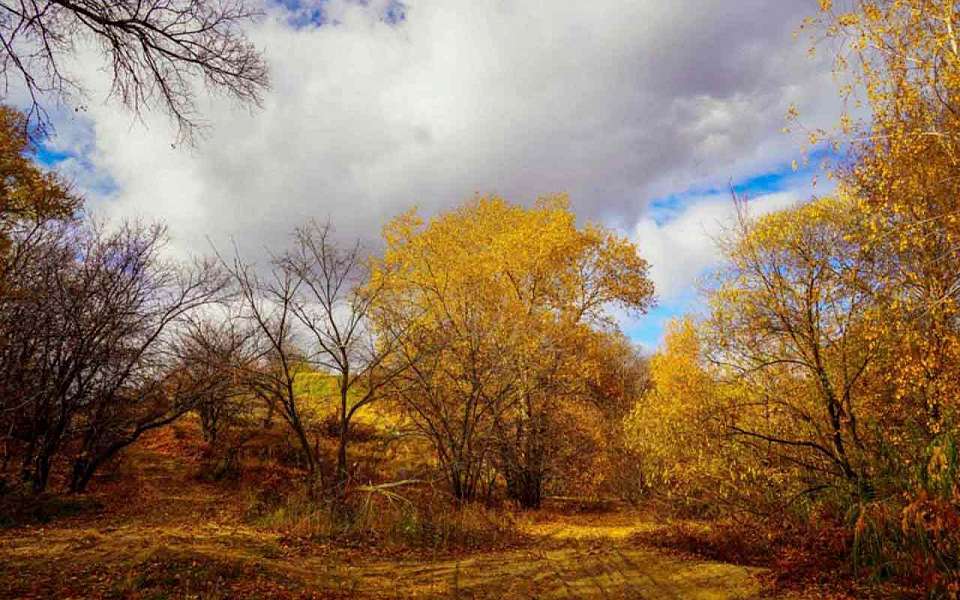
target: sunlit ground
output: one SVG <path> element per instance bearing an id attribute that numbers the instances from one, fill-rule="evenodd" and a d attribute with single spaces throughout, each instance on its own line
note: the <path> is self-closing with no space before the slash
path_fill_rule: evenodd
<path id="1" fill-rule="evenodd" d="M 761 593 L 757 569 L 694 560 L 639 546 L 628 539 L 634 533 L 657 526 L 641 515 L 623 510 L 567 514 L 554 512 L 518 516 L 517 524 L 531 539 L 520 547 L 458 555 L 391 554 L 370 555 L 366 548 L 346 548 L 284 539 L 279 533 L 245 524 L 229 494 L 216 486 L 187 478 L 190 471 L 176 456 L 147 454 L 139 456 L 139 481 L 131 487 L 126 500 L 97 512 L 81 507 L 75 515 L 61 517 L 48 524 L 0 530 L 0 596 L 14 598 L 279 598 L 344 597 L 377 598 L 407 597 L 506 598 L 752 598 Z"/>

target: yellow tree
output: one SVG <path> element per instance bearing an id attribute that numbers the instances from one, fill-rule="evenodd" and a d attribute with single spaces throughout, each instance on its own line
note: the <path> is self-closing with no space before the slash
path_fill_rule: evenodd
<path id="1" fill-rule="evenodd" d="M 960 514 L 954 490 L 960 485 L 960 473 L 955 452 L 960 413 L 960 232 L 960 180 L 956 175 L 960 159 L 960 11 L 955 0 L 858 0 L 839 3 L 822 0 L 820 16 L 814 20 L 829 41 L 837 42 L 837 71 L 846 78 L 843 94 L 869 111 L 869 117 L 859 124 L 845 117 L 838 142 L 849 144 L 851 161 L 839 174 L 843 187 L 861 199 L 860 216 L 872 226 L 866 240 L 882 263 L 873 292 L 878 308 L 866 335 L 882 341 L 886 360 L 877 364 L 869 376 L 876 389 L 872 408 L 877 422 L 889 431 L 886 462 L 899 466 L 898 486 L 921 500 L 926 492 L 936 496 L 941 508 L 932 511 L 928 505 L 903 512 L 901 541 L 913 539 L 927 557 L 941 552 L 936 569 L 952 572 L 953 589 L 960 578 L 956 546 L 938 546 L 945 538 L 937 538 L 917 516 L 947 508 L 934 522 Z M 916 469 L 917 464 L 928 464 L 928 469 Z"/>
<path id="2" fill-rule="evenodd" d="M 885 256 L 869 243 L 871 228 L 856 200 L 841 192 L 837 197 L 821 199 L 757 219 L 750 218 L 741 202 L 738 222 L 724 243 L 727 264 L 716 273 L 716 284 L 708 296 L 710 316 L 698 326 L 687 320 L 670 326 L 664 350 L 651 360 L 652 386 L 626 422 L 628 433 L 643 462 L 648 486 L 704 509 L 743 509 L 759 515 L 780 515 L 785 504 L 808 507 L 815 498 L 839 498 L 845 502 L 898 491 L 883 488 L 899 465 L 886 462 L 885 451 L 909 427 L 889 419 L 884 409 L 888 391 L 882 376 L 896 356 L 890 349 L 896 315 L 885 315 L 876 290 L 882 286 Z"/>
<path id="3" fill-rule="evenodd" d="M 594 423 L 594 436 L 598 441 L 596 449 L 584 457 L 590 462 L 575 462 L 576 467 L 568 470 L 563 492 L 572 483 L 580 483 L 580 488 L 569 491 L 582 494 L 613 496 L 632 502 L 637 501 L 644 491 L 641 470 L 637 460 L 637 455 L 625 435 L 624 420 L 647 390 L 650 383 L 647 357 L 621 332 L 603 332 L 593 335 L 593 342 L 588 345 L 584 363 L 591 366 L 586 379 L 587 416 L 584 420 Z"/>
<path id="4" fill-rule="evenodd" d="M 712 487 L 717 480 L 713 467 L 706 462 L 722 458 L 717 446 L 721 436 L 714 420 L 719 403 L 717 383 L 704 367 L 698 335 L 690 318 L 672 322 L 668 325 L 662 349 L 650 359 L 650 388 L 638 401 L 623 423 L 628 446 L 636 453 L 640 464 L 639 475 L 644 490 L 687 502 L 704 502 L 704 491 Z"/>
<path id="5" fill-rule="evenodd" d="M 425 224 L 414 212 L 395 219 L 385 230 L 386 252 L 374 271 L 373 283 L 383 287 L 377 307 L 380 327 L 404 327 L 406 360 L 414 365 L 397 382 L 397 394 L 434 444 L 455 496 L 464 500 L 475 496 L 482 476 L 494 464 L 506 480 L 509 494 L 525 506 L 538 506 L 549 470 L 552 406 L 575 399 L 582 390 L 586 369 L 578 353 L 593 327 L 610 325 L 604 309 L 617 303 L 632 311 L 645 311 L 652 300 L 652 285 L 647 277 L 647 265 L 630 242 L 594 225 L 578 228 L 564 196 L 541 199 L 530 210 L 495 198 L 478 198 Z"/>
<path id="6" fill-rule="evenodd" d="M 736 381 L 730 382 L 723 372 L 709 361 L 702 325 L 688 317 L 668 323 L 663 346 L 650 360 L 650 386 L 623 421 L 625 440 L 637 463 L 634 470 L 640 479 L 641 494 L 667 500 L 671 506 L 704 515 L 746 509 L 754 513 L 768 505 L 760 501 L 780 491 L 782 480 L 769 463 L 750 455 L 749 449 L 730 439 L 731 427 L 738 423 L 742 426 L 754 419 L 754 412 L 742 409 L 750 404 L 746 389 Z"/>
<path id="7" fill-rule="evenodd" d="M 65 183 L 52 173 L 42 171 L 31 156 L 33 146 L 29 137 L 26 116 L 12 108 L 0 105 L 0 252 L 5 254 L 9 248 L 11 235 L 18 224 L 29 223 L 34 224 L 45 219 L 70 216 L 79 205 L 79 200 L 71 194 Z"/>
<path id="8" fill-rule="evenodd" d="M 869 240 L 886 256 L 884 279 L 877 293 L 888 314 L 898 318 L 876 322 L 878 333 L 894 333 L 898 347 L 883 375 L 894 390 L 893 397 L 912 408 L 923 403 L 923 423 L 917 423 L 930 437 L 946 431 L 956 421 L 960 376 L 960 225 L 960 180 L 956 176 L 960 161 L 960 13 L 954 0 L 860 0 L 850 3 L 821 2 L 820 30 L 839 44 L 837 69 L 848 78 L 844 93 L 869 109 L 870 119 L 858 125 L 846 118 L 841 141 L 850 144 L 854 161 L 839 174 L 844 187 L 863 200 L 860 214 L 874 226 Z"/>
<path id="9" fill-rule="evenodd" d="M 742 211 L 737 228 L 725 246 L 728 263 L 718 274 L 718 285 L 710 297 L 711 317 L 707 325 L 709 337 L 708 356 L 747 391 L 731 408 L 727 430 L 741 444 L 753 447 L 757 456 L 778 463 L 795 475 L 802 486 L 797 492 L 819 493 L 831 488 L 873 494 L 874 474 L 868 458 L 878 432 L 872 420 L 861 418 L 869 394 L 866 375 L 878 359 L 878 343 L 866 333 L 874 311 L 873 254 L 859 242 L 861 223 L 855 201 L 842 195 L 815 201 L 754 220 Z"/>

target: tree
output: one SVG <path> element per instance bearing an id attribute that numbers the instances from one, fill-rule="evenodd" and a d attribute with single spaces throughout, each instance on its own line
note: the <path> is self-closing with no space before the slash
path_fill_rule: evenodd
<path id="1" fill-rule="evenodd" d="M 845 120 L 841 140 L 849 144 L 853 160 L 838 173 L 843 188 L 862 201 L 859 208 L 864 219 L 873 223 L 868 241 L 885 257 L 883 283 L 876 291 L 877 300 L 899 318 L 875 322 L 876 335 L 894 334 L 898 348 L 883 375 L 898 398 L 910 399 L 909 406 L 920 406 L 925 423 L 914 423 L 932 437 L 948 429 L 959 415 L 957 403 L 960 357 L 960 183 L 954 175 L 960 163 L 960 12 L 952 0 L 859 0 L 839 10 L 830 2 L 823 2 L 818 30 L 839 44 L 837 72 L 847 78 L 846 96 L 868 106 L 871 118 L 863 124 Z"/>
<path id="2" fill-rule="evenodd" d="M 17 425 L 16 413 L 29 402 L 23 393 L 26 382 L 19 380 L 28 356 L 11 350 L 22 347 L 23 324 L 30 323 L 35 316 L 24 310 L 35 291 L 36 278 L 25 274 L 32 271 L 35 276 L 42 271 L 35 267 L 54 260 L 53 256 L 46 256 L 43 250 L 52 234 L 50 220 L 70 219 L 80 202 L 55 175 L 43 172 L 31 158 L 32 143 L 26 134 L 26 116 L 11 108 L 0 106 L 0 316 L 5 325 L 0 331 L 0 386 L 0 422 L 5 430 L 1 438 L 7 446 L 13 443 L 13 431 Z M 5 471 L 14 453 L 7 450 L 1 470 Z"/>
<path id="3" fill-rule="evenodd" d="M 866 378 L 874 389 L 869 407 L 872 418 L 883 425 L 887 446 L 875 461 L 889 474 L 886 482 L 890 489 L 877 500 L 916 498 L 902 510 L 902 537 L 884 537 L 879 559 L 888 564 L 905 564 L 914 559 L 897 552 L 940 556 L 927 578 L 934 595 L 956 587 L 960 577 L 955 548 L 941 542 L 928 546 L 932 530 L 917 519 L 935 503 L 947 509 L 942 513 L 955 520 L 958 510 L 948 491 L 960 483 L 960 470 L 940 467 L 945 450 L 955 446 L 960 413 L 960 247 L 957 167 L 960 144 L 960 36 L 960 11 L 953 0 L 858 0 L 846 3 L 821 2 L 821 15 L 812 20 L 828 41 L 837 44 L 836 71 L 846 79 L 842 94 L 861 108 L 870 116 L 859 123 L 845 115 L 836 142 L 847 145 L 849 159 L 838 171 L 841 190 L 859 199 L 859 218 L 869 227 L 862 238 L 878 261 L 872 296 L 877 308 L 862 337 L 880 345 L 883 351 Z M 860 508 L 860 522 L 865 522 L 869 506 Z"/>
<path id="4" fill-rule="evenodd" d="M 615 496 L 630 502 L 637 502 L 646 490 L 641 461 L 629 440 L 624 422 L 651 385 L 649 359 L 621 332 L 603 332 L 594 336 L 583 362 L 585 367 L 594 366 L 585 372 L 585 406 L 589 407 L 597 425 L 594 434 L 600 445 L 592 459 L 592 465 L 569 469 L 560 474 L 565 478 L 580 478 L 590 472 L 594 480 L 590 491 L 595 495 Z"/>
<path id="5" fill-rule="evenodd" d="M 819 199 L 756 219 L 749 217 L 745 202 L 738 202 L 738 218 L 723 246 L 728 262 L 715 273 L 715 286 L 709 292 L 710 317 L 696 325 L 691 319 L 669 327 L 664 350 L 651 359 L 652 386 L 627 421 L 630 439 L 644 462 L 646 482 L 702 511 L 748 512 L 760 518 L 783 518 L 786 507 L 811 507 L 819 497 L 840 500 L 831 507 L 842 512 L 852 503 L 874 498 L 898 468 L 884 460 L 885 449 L 906 430 L 884 416 L 882 406 L 889 390 L 878 383 L 889 357 L 890 336 L 876 337 L 875 323 L 898 318 L 882 312 L 877 300 L 883 254 L 865 242 L 871 227 L 861 219 L 857 200 L 841 193 L 837 197 Z"/>
<path id="6" fill-rule="evenodd" d="M 745 395 L 744 414 L 760 410 L 767 418 L 729 423 L 730 432 L 748 442 L 775 449 L 809 475 L 818 474 L 811 488 L 843 481 L 855 489 L 870 490 L 872 477 L 864 453 L 867 442 L 861 419 L 865 375 L 876 355 L 876 346 L 864 337 L 866 321 L 873 307 L 871 290 L 872 256 L 858 241 L 859 225 L 855 201 L 843 196 L 818 200 L 752 221 L 742 205 L 736 231 L 726 248 L 728 264 L 718 275 L 719 284 L 711 299 L 711 332 L 715 337 L 706 353 L 716 363 L 731 371 L 752 393 Z"/>
<path id="7" fill-rule="evenodd" d="M 314 348 L 307 358 L 313 366 L 336 375 L 338 435 L 336 478 L 337 488 L 342 494 L 348 481 L 348 446 L 352 418 L 362 409 L 381 397 L 383 388 L 406 367 L 405 362 L 393 355 L 400 333 L 394 328 L 381 330 L 380 336 L 375 334 L 370 321 L 371 306 L 377 301 L 382 284 L 368 284 L 368 263 L 359 243 L 343 249 L 334 242 L 332 226 L 313 222 L 296 230 L 294 247 L 281 261 L 283 267 L 297 282 L 298 295 L 292 306 L 293 312 L 312 337 Z"/>
<path id="8" fill-rule="evenodd" d="M 43 127 L 48 123 L 43 97 L 50 94 L 59 102 L 82 90 L 63 68 L 64 58 L 74 52 L 77 44 L 85 39 L 95 40 L 105 57 L 112 77 L 111 93 L 138 115 L 145 108 L 158 106 L 165 110 L 178 125 L 182 137 L 190 138 L 199 122 L 195 110 L 195 81 L 200 78 L 207 86 L 245 103 L 257 104 L 268 79 L 267 66 L 240 27 L 258 14 L 241 0 L 212 1 L 208 0 L 119 0 L 107 3 L 94 0 L 47 0 L 39 2 L 6 0 L 0 4 L 1 69 L 8 89 L 12 79 L 19 79 L 32 101 L 27 118 Z"/>
<path id="9" fill-rule="evenodd" d="M 384 287 L 378 305 L 378 326 L 387 327 L 402 323 L 410 334 L 400 346 L 415 366 L 401 378 L 396 393 L 434 445 L 456 498 L 471 499 L 486 463 L 494 463 L 507 482 L 508 493 L 524 506 L 537 507 L 553 467 L 552 459 L 559 405 L 585 397 L 580 349 L 596 327 L 609 326 L 604 310 L 615 303 L 642 313 L 652 300 L 652 286 L 646 276 L 647 266 L 631 243 L 593 225 L 578 229 L 564 197 L 541 199 L 531 210 L 509 204 L 498 198 L 480 198 L 425 224 L 412 212 L 399 217 L 385 229 L 385 257 L 376 265 L 373 281 Z"/>
<path id="10" fill-rule="evenodd" d="M 638 400 L 624 420 L 626 444 L 633 452 L 638 464 L 633 474 L 638 477 L 641 494 L 656 493 L 681 506 L 705 512 L 720 503 L 730 490 L 729 452 L 723 443 L 725 432 L 722 419 L 725 391 L 706 363 L 699 333 L 692 319 L 687 318 L 668 323 L 662 348 L 650 359 L 650 387 Z"/>
<path id="11" fill-rule="evenodd" d="M 168 424 L 188 411 L 197 400 L 199 387 L 210 382 L 191 380 L 175 357 L 181 326 L 199 310 L 221 299 L 225 280 L 209 260 L 183 266 L 161 259 L 166 229 L 127 224 L 113 230 L 92 224 L 53 220 L 13 240 L 18 260 L 8 272 L 10 287 L 19 293 L 5 296 L 0 304 L 0 361 L 5 399 L 2 414 L 8 419 L 7 434 L 20 443 L 21 479 L 37 492 L 46 489 L 56 459 L 73 462 L 69 485 L 73 491 L 83 491 L 98 468 L 149 430 Z"/>
<path id="12" fill-rule="evenodd" d="M 68 186 L 53 173 L 43 172 L 30 156 L 34 147 L 27 133 L 27 117 L 14 109 L 0 105 L 0 250 L 5 261 L 10 242 L 9 237 L 17 227 L 34 227 L 48 219 L 70 217 L 79 206 L 79 199 L 71 194 Z"/>
<path id="13" fill-rule="evenodd" d="M 209 388 L 194 408 L 199 417 L 205 440 L 213 446 L 217 445 L 225 433 L 252 417 L 252 407 L 243 377 L 252 367 L 253 358 L 250 342 L 255 332 L 248 327 L 244 327 L 236 316 L 228 312 L 215 318 L 201 318 L 187 324 L 178 354 L 183 357 L 184 367 L 192 372 L 192 378 L 209 382 Z"/>
<path id="14" fill-rule="evenodd" d="M 590 358 L 594 363 L 595 367 L 586 382 L 589 400 L 603 414 L 606 421 L 619 425 L 622 420 L 633 408 L 635 403 L 647 390 L 650 384 L 649 361 L 640 348 L 620 331 L 610 333 L 606 332 L 594 336 L 589 348 Z"/>
<path id="15" fill-rule="evenodd" d="M 238 290 L 240 319 L 246 321 L 255 333 L 251 339 L 253 359 L 247 364 L 243 376 L 246 387 L 267 405 L 270 414 L 279 413 L 296 438 L 307 470 L 311 480 L 322 478 L 315 449 L 310 443 L 307 433 L 307 421 L 312 415 L 304 409 L 295 387 L 296 377 L 310 369 L 307 358 L 297 343 L 295 306 L 301 282 L 295 274 L 282 266 L 281 261 L 275 261 L 267 279 L 262 279 L 251 266 L 244 264 L 237 255 L 231 264 L 222 259 Z"/>
<path id="16" fill-rule="evenodd" d="M 122 227 L 115 232 L 96 232 L 90 246 L 80 250 L 86 261 L 96 271 L 89 280 L 98 282 L 92 296 L 84 300 L 85 305 L 106 303 L 116 314 L 106 313 L 91 325 L 99 331 L 110 331 L 115 338 L 100 351 L 107 351 L 109 359 L 93 377 L 98 383 L 81 413 L 81 439 L 70 486 L 72 491 L 83 491 L 98 468 L 124 448 L 134 443 L 146 432 L 170 424 L 191 410 L 211 390 L 220 385 L 221 379 L 210 373 L 203 363 L 194 363 L 190 345 L 184 343 L 185 330 L 200 311 L 224 300 L 227 280 L 212 260 L 200 260 L 184 267 L 166 261 L 162 256 L 167 231 L 158 225 L 148 228 L 133 225 Z"/>

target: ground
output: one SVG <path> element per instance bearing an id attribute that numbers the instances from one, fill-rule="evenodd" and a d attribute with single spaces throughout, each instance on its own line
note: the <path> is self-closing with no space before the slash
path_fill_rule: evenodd
<path id="1" fill-rule="evenodd" d="M 530 541 L 517 546 L 485 551 L 437 555 L 418 553 L 370 553 L 366 548 L 290 540 L 275 531 L 249 524 L 240 514 L 232 491 L 197 480 L 179 456 L 147 451 L 139 454 L 132 479 L 127 475 L 120 502 L 94 508 L 79 503 L 74 515 L 63 515 L 45 524 L 0 528 L 0 598 L 616 598 L 648 598 L 721 599 L 769 597 L 761 592 L 758 569 L 695 560 L 638 545 L 630 536 L 635 531 L 656 526 L 640 514 L 620 509 L 591 513 L 549 512 L 517 519 Z M 84 501 L 97 503 L 95 494 Z"/>

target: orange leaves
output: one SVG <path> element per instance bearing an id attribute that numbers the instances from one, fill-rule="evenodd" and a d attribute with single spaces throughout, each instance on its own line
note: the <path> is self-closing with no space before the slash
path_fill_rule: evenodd
<path id="1" fill-rule="evenodd" d="M 380 326 L 408 330 L 404 350 L 419 367 L 409 381 L 416 391 L 400 391 L 419 426 L 431 437 L 459 497 L 470 497 L 476 479 L 495 453 L 497 468 L 517 490 L 531 480 L 539 487 L 546 478 L 544 465 L 571 461 L 577 447 L 598 447 L 589 433 L 591 418 L 577 409 L 599 377 L 598 356 L 592 353 L 598 333 L 613 324 L 606 310 L 614 304 L 642 313 L 652 303 L 653 287 L 647 276 L 647 265 L 631 242 L 595 225 L 579 228 L 564 195 L 541 198 L 529 209 L 495 197 L 477 197 L 454 210 L 423 221 L 413 213 L 403 215 L 385 229 L 386 251 L 374 267 L 374 284 L 383 287 L 377 310 Z M 463 486 L 459 481 L 464 469 L 470 471 Z M 539 490 L 529 500 L 538 503 Z"/>
<path id="2" fill-rule="evenodd" d="M 33 148 L 28 135 L 26 118 L 16 110 L 5 106 L 0 106 L 0 237 L 8 235 L 12 226 L 18 221 L 30 221 L 42 218 L 68 217 L 79 207 L 79 200 L 70 194 L 68 186 L 54 174 L 42 172 L 28 154 Z"/>

